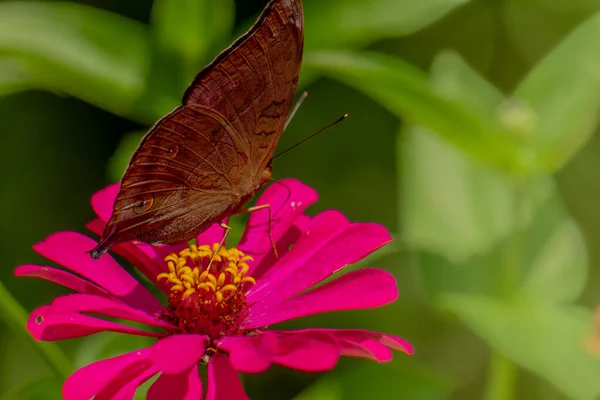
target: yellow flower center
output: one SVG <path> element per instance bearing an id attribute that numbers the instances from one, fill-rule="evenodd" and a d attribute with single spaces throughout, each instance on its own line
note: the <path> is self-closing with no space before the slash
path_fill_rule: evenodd
<path id="1" fill-rule="evenodd" d="M 206 334 L 213 339 L 226 335 L 239 334 L 243 329 L 243 324 L 248 314 L 245 292 L 248 286 L 257 283 L 252 277 L 247 275 L 252 258 L 236 248 L 227 249 L 223 245 L 219 250 L 219 244 L 215 243 L 212 247 L 208 245 L 198 246 L 193 244 L 177 254 L 171 253 L 165 258 L 169 271 L 158 275 L 157 280 L 164 280 L 170 285 L 169 308 L 163 318 L 177 326 L 179 332 Z"/>

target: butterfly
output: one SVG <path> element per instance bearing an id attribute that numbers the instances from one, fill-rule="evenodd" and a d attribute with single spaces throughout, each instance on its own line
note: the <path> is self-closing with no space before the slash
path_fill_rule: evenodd
<path id="1" fill-rule="evenodd" d="M 91 252 L 92 257 L 99 258 L 114 244 L 135 240 L 155 245 L 188 241 L 211 225 L 240 210 L 271 178 L 272 158 L 292 107 L 302 61 L 304 37 L 303 14 L 301 0 L 271 0 L 251 29 L 237 40 L 198 74 L 183 95 L 182 104 L 156 123 L 144 137 L 132 157 L 122 179 L 111 217 L 104 229 L 101 240 Z"/>

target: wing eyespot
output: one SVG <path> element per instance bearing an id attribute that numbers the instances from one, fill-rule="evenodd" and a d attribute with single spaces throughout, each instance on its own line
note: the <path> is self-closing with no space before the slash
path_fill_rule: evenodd
<path id="1" fill-rule="evenodd" d="M 138 196 L 135 200 L 133 208 L 133 209 L 136 214 L 141 214 L 149 210 L 152 206 L 154 202 L 154 196 L 150 194 L 145 194 Z"/>
<path id="2" fill-rule="evenodd" d="M 172 159 L 176 157 L 179 151 L 179 147 L 177 144 L 173 143 L 167 147 L 166 152 L 167 153 L 166 155 L 167 157 Z"/>

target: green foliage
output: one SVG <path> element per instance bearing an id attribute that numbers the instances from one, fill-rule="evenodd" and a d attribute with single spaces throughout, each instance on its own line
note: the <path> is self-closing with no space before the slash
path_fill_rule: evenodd
<path id="1" fill-rule="evenodd" d="M 0 57 L 13 61 L 13 73 L 22 88 L 37 87 L 63 92 L 75 96 L 120 115 L 129 115 L 134 102 L 143 90 L 148 51 L 145 31 L 142 25 L 128 19 L 93 8 L 71 3 L 13 2 L 1 2 L 0 7 Z M 0 92 L 5 91 L 4 86 L 14 86 L 7 77 L 2 77 L 3 83 Z"/>
<path id="2" fill-rule="evenodd" d="M 350 107 L 381 112 L 358 130 L 345 122 L 343 135 L 326 133 L 310 150 L 310 157 L 290 155 L 289 169 L 282 160 L 278 176 L 316 176 L 322 208 L 345 208 L 352 219 L 370 219 L 372 209 L 395 207 L 399 219 L 378 221 L 397 228 L 394 244 L 351 268 L 385 264 L 398 275 L 401 295 L 398 305 L 366 314 L 352 313 L 314 318 L 318 325 L 379 328 L 404 336 L 416 344 L 416 355 L 384 366 L 356 359 L 312 383 L 291 375 L 284 376 L 302 390 L 284 392 L 299 399 L 411 399 L 482 398 L 482 389 L 488 400 L 519 398 L 553 398 L 594 399 L 600 397 L 600 360 L 586 353 L 585 342 L 592 329 L 592 307 L 600 301 L 597 295 L 583 302 L 582 293 L 599 290 L 593 243 L 587 236 L 600 222 L 577 218 L 577 209 L 562 196 L 571 189 L 557 184 L 554 175 L 568 166 L 597 130 L 600 104 L 600 63 L 597 38 L 600 33 L 600 4 L 595 0 L 507 0 L 503 2 L 470 2 L 466 0 L 304 0 L 306 19 L 306 52 L 301 85 L 320 94 L 302 108 L 285 136 L 297 141 Z M 154 0 L 148 26 L 120 15 L 77 3 L 13 1 L 0 2 L 0 94 L 7 103 L 24 91 L 39 89 L 72 96 L 117 115 L 149 126 L 180 102 L 181 94 L 194 75 L 253 21 L 252 17 L 234 27 L 236 4 L 230 0 Z M 25 383 L 12 384 L 9 373 L 0 382 L 0 399 L 59 399 L 62 378 L 78 366 L 148 345 L 148 339 L 112 334 L 94 335 L 62 346 L 32 341 L 25 331 L 26 311 L 0 284 L 1 323 L 11 329 L 0 342 L 13 343 L 16 337 L 29 352 L 17 361 L 41 367 L 19 372 Z M 119 180 L 143 132 L 131 126 L 110 158 L 107 173 L 110 181 Z M 28 155 L 35 173 L 16 175 L 12 165 L 4 165 L 23 188 L 28 176 L 45 173 L 43 162 L 68 156 L 80 163 L 82 148 L 46 149 L 42 161 L 35 150 Z M 350 193 L 380 193 L 368 204 L 357 204 L 344 188 L 351 187 Z M 596 151 L 590 150 L 586 172 L 595 181 L 599 166 Z M 26 139 L 8 129 L 3 142 L 8 149 Z M 14 116 L 19 134 L 33 113 L 26 110 Z M 595 211 L 598 199 L 580 192 L 572 195 Z M 535 376 L 534 384 L 516 384 L 524 368 Z M 38 220 L 12 222 L 12 226 L 34 230 Z M 12 195 L 6 195 L 1 210 L 19 206 Z M 9 351 L 0 368 L 10 372 L 14 361 Z M 233 219 L 235 239 L 239 239 L 243 218 Z M 49 291 L 41 290 L 35 304 L 51 301 Z M 54 112 L 32 107 L 45 122 Z M 250 386 L 264 384 L 256 377 L 246 377 Z M 375 140 L 379 154 L 365 154 Z M 69 192 L 79 186 L 65 178 Z M 482 340 L 475 344 L 465 329 Z M 74 130 L 71 138 L 89 134 Z M 396 177 L 390 171 L 395 157 Z M 50 232 L 37 230 L 39 238 Z"/>
<path id="3" fill-rule="evenodd" d="M 206 64 L 210 55 L 214 50 L 215 44 L 226 45 L 228 37 L 233 26 L 234 18 L 234 3 L 229 0 L 222 0 L 217 2 L 206 0 L 156 0 L 152 12 L 152 21 L 156 39 L 156 45 L 168 52 L 174 53 L 187 71 L 195 74 L 201 65 Z"/>
<path id="4" fill-rule="evenodd" d="M 483 119 L 461 104 L 438 95 L 429 83 L 425 74 L 402 60 L 385 54 L 369 53 L 332 52 L 308 53 L 305 64 L 309 68 L 313 68 L 327 75 L 366 93 L 375 99 L 398 117 L 427 126 L 441 136 L 476 157 L 494 165 L 510 170 L 517 168 L 512 157 L 516 149 L 509 135 L 499 127 L 497 121 Z"/>
<path id="5" fill-rule="evenodd" d="M 360 47 L 365 46 L 385 38 L 408 35 L 413 33 L 436 21 L 455 8 L 470 0 L 434 0 L 424 1 L 396 0 L 392 2 L 388 0 L 332 0 L 328 1 L 312 0 L 305 0 L 307 26 L 306 33 L 306 46 L 308 50 Z"/>
<path id="6" fill-rule="evenodd" d="M 546 173 L 555 171 L 562 166 L 581 148 L 594 132 L 597 126 L 599 117 L 597 110 L 600 106 L 600 72 L 597 67 L 600 62 L 600 46 L 595 39 L 600 33 L 600 12 L 579 26 L 533 69 L 515 91 L 515 96 L 528 104 L 535 117 L 535 127 L 527 141 L 526 150 L 536 159 L 533 163 L 534 173 Z"/>
<path id="7" fill-rule="evenodd" d="M 466 325 L 483 338 L 496 350 L 555 385 L 570 398 L 579 399 L 596 399 L 600 394 L 600 382 L 597 378 L 600 371 L 600 360 L 586 353 L 584 349 L 585 340 L 590 328 L 591 313 L 576 306 L 560 306 L 522 302 L 512 303 L 481 296 L 463 294 L 443 296 L 440 302 L 440 306 L 455 313 Z"/>
<path id="8" fill-rule="evenodd" d="M 438 400 L 445 399 L 448 393 L 452 388 L 452 383 L 445 377 L 430 371 L 424 371 L 414 367 L 410 369 L 397 363 L 385 365 L 371 364 L 365 367 L 358 369 L 347 368 L 343 373 L 331 373 L 320 380 L 298 396 L 293 400 L 348 400 L 372 398 L 377 399 L 383 399 L 390 398 L 390 391 L 389 382 L 393 381 L 395 385 L 402 388 L 402 392 L 396 395 L 396 399 L 415 400 Z"/>

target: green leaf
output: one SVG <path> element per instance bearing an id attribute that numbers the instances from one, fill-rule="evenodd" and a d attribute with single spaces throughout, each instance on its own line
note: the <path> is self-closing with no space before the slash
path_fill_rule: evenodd
<path id="1" fill-rule="evenodd" d="M 434 60 L 432 64 L 430 74 L 435 89 L 439 95 L 449 100 L 454 101 L 482 118 L 494 120 L 498 115 L 498 109 L 505 100 L 505 96 L 495 87 L 481 76 L 456 52 L 447 50 L 440 53 Z"/>
<path id="2" fill-rule="evenodd" d="M 306 28 L 306 49 L 332 49 L 342 47 L 362 47 L 386 38 L 409 35 L 429 25 L 442 17 L 452 10 L 468 2 L 470 0 L 423 0 L 419 1 L 405 0 L 373 0 L 369 1 L 359 0 L 305 0 Z"/>
<path id="3" fill-rule="evenodd" d="M 152 12 L 152 19 L 155 39 L 160 48 L 166 52 L 175 54 L 185 66 L 186 75 L 194 75 L 208 62 L 208 58 L 212 57 L 215 47 L 225 45 L 233 27 L 235 7 L 234 2 L 230 0 L 155 0 Z"/>
<path id="4" fill-rule="evenodd" d="M 576 299 L 580 294 L 586 281 L 587 263 L 584 244 L 578 229 L 568 217 L 552 181 L 548 179 L 529 180 L 525 185 L 517 185 L 512 178 L 470 159 L 466 155 L 423 128 L 413 127 L 408 129 L 400 144 L 403 163 L 400 168 L 404 194 L 401 206 L 405 240 L 415 247 L 444 256 L 445 260 L 432 254 L 424 254 L 421 261 L 426 284 L 435 292 L 498 293 L 502 278 L 499 272 L 507 267 L 507 263 L 519 263 L 513 268 L 518 269 L 525 286 L 519 294 L 541 300 L 559 303 Z M 506 104 L 501 93 L 479 76 L 456 53 L 446 52 L 437 57 L 432 68 L 433 85 L 440 95 L 476 112 L 483 118 L 496 118 L 498 113 Z M 525 252 L 514 260 L 507 260 L 505 254 L 512 241 L 520 242 L 517 247 Z M 515 226 L 526 231 L 519 237 L 515 230 Z M 517 223 L 516 212 L 520 215 Z"/>
<path id="5" fill-rule="evenodd" d="M 32 69 L 24 61 L 12 58 L 0 58 L 0 96 L 7 95 L 36 87 L 43 87 L 45 85 Z"/>
<path id="6" fill-rule="evenodd" d="M 537 117 L 537 124 L 528 143 L 529 150 L 536 159 L 534 173 L 551 173 L 563 166 L 581 147 L 590 137 L 598 124 L 600 104 L 600 46 L 596 39 L 600 34 L 600 12 L 578 27 L 532 70 L 515 92 L 515 96 L 529 105 Z"/>
<path id="7" fill-rule="evenodd" d="M 143 91 L 148 52 L 145 31 L 141 24 L 114 14 L 90 7 L 73 3 L 11 2 L 1 2 L 0 7 L 0 55 L 17 61 L 21 72 L 21 89 L 39 85 L 43 88 L 64 92 L 120 115 L 129 115 L 134 102 Z"/>
<path id="8" fill-rule="evenodd" d="M 559 223 L 545 242 L 532 263 L 521 289 L 521 294 L 542 302 L 571 302 L 577 300 L 586 285 L 588 265 L 587 252 L 584 241 L 579 229 L 573 221 L 566 219 Z"/>
<path id="9" fill-rule="evenodd" d="M 556 191 L 548 181 L 537 182 L 539 198 L 532 198 L 525 203 L 527 215 L 524 220 L 527 224 L 521 227 L 522 231 L 510 233 L 501 238 L 498 230 L 495 246 L 484 253 L 467 258 L 459 258 L 455 255 L 466 248 L 458 241 L 452 242 L 450 238 L 452 234 L 460 236 L 464 234 L 465 226 L 451 225 L 454 231 L 444 228 L 451 223 L 446 215 L 439 217 L 438 225 L 432 224 L 426 227 L 431 234 L 437 229 L 439 237 L 431 236 L 418 243 L 424 246 L 445 242 L 446 247 L 433 253 L 431 249 L 420 255 L 420 270 L 424 277 L 424 285 L 432 295 L 447 293 L 470 293 L 486 295 L 501 294 L 502 283 L 505 278 L 505 269 L 512 268 L 516 269 L 515 287 L 510 294 L 518 298 L 551 304 L 562 304 L 574 301 L 581 295 L 586 283 L 588 264 L 585 245 L 579 229 L 567 215 Z M 468 226 L 479 221 L 480 216 L 465 214 L 461 224 Z M 495 215 L 511 220 L 510 209 L 497 208 Z M 508 259 L 506 254 L 516 242 L 519 253 L 515 259 Z M 475 215 L 478 211 L 477 207 L 472 207 Z M 447 243 L 452 243 L 457 247 L 449 247 Z M 507 222 L 506 231 L 511 228 Z M 422 206 L 427 207 L 429 202 Z"/>
<path id="10" fill-rule="evenodd" d="M 354 368 L 338 371 L 319 380 L 296 397 L 295 400 L 340 400 L 363 399 L 389 399 L 426 400 L 439 400 L 446 399 L 453 388 L 451 381 L 447 376 L 423 370 L 413 365 L 411 359 L 411 366 L 404 366 L 403 362 L 395 360 L 388 364 L 378 364 L 364 361 L 356 362 Z"/>
<path id="11" fill-rule="evenodd" d="M 585 352 L 585 342 L 592 329 L 592 315 L 590 311 L 576 306 L 557 306 L 527 302 L 506 303 L 481 296 L 469 295 L 446 295 L 440 303 L 441 307 L 457 315 L 460 320 L 487 342 L 498 352 L 508 357 L 518 364 L 545 379 L 570 398 L 584 400 L 597 398 L 600 394 L 600 360 Z"/>
<path id="12" fill-rule="evenodd" d="M 52 368 L 56 375 L 62 378 L 69 376 L 72 371 L 72 366 L 70 361 L 65 355 L 56 343 L 35 340 L 27 330 L 27 323 L 29 316 L 28 314 L 11 294 L 5 286 L 0 281 L 0 317 L 6 325 L 14 332 L 15 336 L 34 349 L 48 364 Z"/>
<path id="13" fill-rule="evenodd" d="M 304 64 L 311 71 L 317 71 L 357 89 L 370 96 L 400 118 L 426 126 L 449 142 L 482 161 L 510 171 L 517 170 L 515 137 L 510 136 L 493 121 L 489 121 L 478 116 L 454 101 L 448 100 L 437 94 L 421 71 L 397 58 L 377 53 L 369 53 L 357 54 L 349 52 L 308 52 Z"/>
<path id="14" fill-rule="evenodd" d="M 401 144 L 402 160 L 402 191 L 401 212 L 404 229 L 404 239 L 412 246 L 442 255 L 454 263 L 461 263 L 478 254 L 483 254 L 494 248 L 514 231 L 514 187 L 510 177 L 490 167 L 470 159 L 462 152 L 423 128 L 413 127 L 404 131 Z M 524 195 L 525 215 L 521 224 L 522 229 L 529 223 L 538 205 L 552 193 L 552 186 L 549 181 L 541 179 L 528 186 Z"/>
<path id="15" fill-rule="evenodd" d="M 63 381 L 53 378 L 46 378 L 27 383 L 14 389 L 0 395 L 0 400 L 58 400 L 62 399 L 61 393 L 63 384 Z"/>

